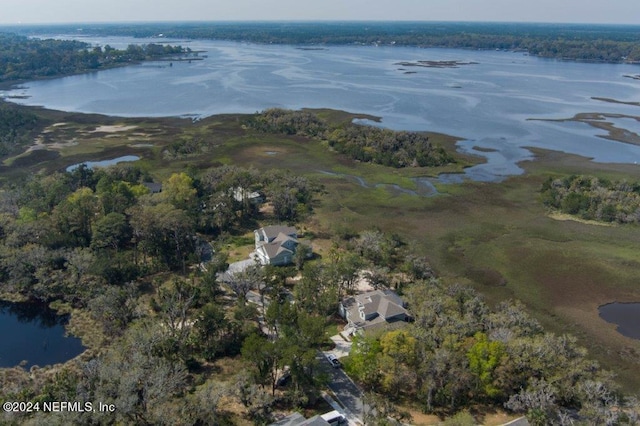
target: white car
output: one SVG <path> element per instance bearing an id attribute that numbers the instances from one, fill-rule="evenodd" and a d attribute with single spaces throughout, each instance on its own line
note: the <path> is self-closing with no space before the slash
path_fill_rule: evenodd
<path id="1" fill-rule="evenodd" d="M 327 354 L 326 357 L 330 363 L 334 368 L 339 368 L 341 367 L 341 363 L 340 362 L 336 356 L 332 354 Z"/>
<path id="2" fill-rule="evenodd" d="M 348 425 L 348 422 L 346 418 L 341 414 L 337 411 L 333 410 L 335 411 L 332 411 L 322 415 L 321 418 L 325 421 L 331 425 L 336 425 L 340 426 L 344 425 Z"/>

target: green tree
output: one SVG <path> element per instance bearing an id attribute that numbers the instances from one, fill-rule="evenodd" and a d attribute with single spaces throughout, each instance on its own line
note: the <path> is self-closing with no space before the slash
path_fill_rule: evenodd
<path id="1" fill-rule="evenodd" d="M 137 298 L 137 292 L 134 286 L 130 284 L 123 287 L 109 286 L 99 295 L 89 302 L 89 308 L 93 316 L 99 320 L 102 325 L 105 332 L 108 336 L 116 336 L 121 334 L 126 328 L 129 323 L 137 316 L 136 311 L 139 302 Z"/>
<path id="2" fill-rule="evenodd" d="M 231 355 L 239 352 L 239 348 L 242 337 L 242 333 L 238 324 L 227 319 L 223 308 L 215 303 L 208 303 L 199 309 L 194 326 L 194 331 L 196 346 L 205 358 L 210 361 L 223 354 Z"/>
<path id="3" fill-rule="evenodd" d="M 338 279 L 331 279 L 329 272 L 329 268 L 323 264 L 313 263 L 306 266 L 302 272 L 302 278 L 298 282 L 294 288 L 294 293 L 296 301 L 301 310 L 314 313 L 318 315 L 326 316 L 336 312 L 339 300 Z"/>
<path id="4" fill-rule="evenodd" d="M 584 195 L 576 193 L 569 193 L 563 200 L 561 204 L 561 208 L 563 212 L 570 214 L 576 214 L 587 209 L 589 204 L 589 199 Z"/>
<path id="5" fill-rule="evenodd" d="M 335 275 L 334 278 L 337 282 L 341 297 L 346 294 L 353 294 L 355 288 L 355 284 L 360 272 L 364 265 L 362 258 L 358 254 L 350 252 L 343 252 L 332 266 L 332 271 Z"/>
<path id="6" fill-rule="evenodd" d="M 166 406 L 185 389 L 187 382 L 187 371 L 181 362 L 158 356 L 158 347 L 159 335 L 162 331 L 147 324 L 139 324 L 126 332 L 122 340 L 115 342 L 99 359 L 88 362 L 84 369 L 89 400 L 101 401 L 105 404 L 113 404 L 119 408 L 112 413 L 99 413 L 104 423 L 140 424 L 161 424 L 167 421 Z"/>
<path id="7" fill-rule="evenodd" d="M 408 393 L 412 392 L 416 381 L 417 340 L 406 331 L 402 330 L 395 330 L 383 334 L 380 339 L 380 347 L 381 351 L 378 362 L 381 370 L 381 382 L 383 389 L 390 393 L 395 390 L 402 389 Z"/>
<path id="8" fill-rule="evenodd" d="M 210 262 L 206 263 L 206 270 L 202 273 L 200 282 L 202 289 L 202 295 L 203 299 L 212 302 L 215 300 L 218 294 L 222 292 L 218 278 L 218 274 L 227 270 L 228 268 L 228 254 L 223 252 L 216 252 Z"/>
<path id="9" fill-rule="evenodd" d="M 298 271 L 303 271 L 304 264 L 307 258 L 311 257 L 312 253 L 312 250 L 310 246 L 305 244 L 297 244 L 296 251 L 293 257 L 294 262 L 295 266 Z"/>
<path id="10" fill-rule="evenodd" d="M 103 212 L 106 215 L 113 212 L 118 213 L 123 213 L 129 208 L 135 204 L 136 200 L 136 193 L 140 194 L 140 189 L 127 182 L 119 181 L 115 181 L 109 176 L 103 176 L 98 182 L 96 186 L 96 193 L 101 201 Z"/>
<path id="11" fill-rule="evenodd" d="M 169 347 L 174 347 L 177 355 L 186 357 L 187 345 L 187 340 L 190 334 L 192 326 L 192 322 L 189 317 L 192 309 L 198 304 L 200 292 L 198 287 L 184 280 L 176 279 L 168 286 L 163 287 L 158 290 L 157 300 L 157 304 L 160 310 L 159 315 L 164 328 L 168 333 L 169 343 Z"/>
<path id="12" fill-rule="evenodd" d="M 98 250 L 103 249 L 112 249 L 117 254 L 120 248 L 130 241 L 131 235 L 129 224 L 125 216 L 120 213 L 112 212 L 99 219 L 93 224 L 92 231 L 91 247 Z"/>
<path id="13" fill-rule="evenodd" d="M 197 208 L 197 191 L 194 185 L 194 180 L 184 172 L 172 174 L 167 180 L 163 182 L 162 190 L 162 194 L 165 199 L 177 209 L 183 210 L 194 215 Z"/>
<path id="14" fill-rule="evenodd" d="M 363 385 L 366 390 L 372 390 L 376 389 L 380 381 L 381 377 L 378 361 L 379 355 L 382 351 L 379 340 L 374 337 L 359 336 L 354 337 L 352 346 L 350 352 L 348 361 L 345 365 L 345 370 L 351 375 L 357 378 Z"/>
<path id="15" fill-rule="evenodd" d="M 496 398 L 502 395 L 502 390 L 495 384 L 495 370 L 500 364 L 505 353 L 504 345 L 498 341 L 490 341 L 484 333 L 476 333 L 474 337 L 475 343 L 471 347 L 467 353 L 470 369 L 477 381 L 477 388 L 483 392 L 488 398 Z"/>
<path id="16" fill-rule="evenodd" d="M 557 423 L 559 416 L 559 408 L 556 402 L 556 397 L 554 389 L 550 384 L 543 380 L 531 379 L 526 389 L 521 389 L 519 393 L 512 395 L 505 404 L 505 407 L 513 411 L 526 413 L 527 418 L 530 423 L 535 426 L 540 426 Z"/>
<path id="17" fill-rule="evenodd" d="M 195 248 L 193 236 L 195 232 L 193 219 L 183 210 L 179 209 L 168 203 L 159 203 L 155 205 L 144 204 L 136 206 L 128 211 L 131 217 L 130 221 L 136 247 L 141 246 L 144 253 L 154 256 L 169 268 L 174 269 L 181 267 L 183 272 L 186 272 L 186 259 L 195 252 Z"/>
<path id="18" fill-rule="evenodd" d="M 474 426 L 478 424 L 473 416 L 467 410 L 463 410 L 448 418 L 444 422 L 444 426 Z"/>
<path id="19" fill-rule="evenodd" d="M 283 355 L 282 346 L 276 342 L 270 341 L 256 334 L 252 334 L 246 338 L 242 346 L 241 352 L 244 359 L 248 361 L 253 367 L 254 371 L 255 382 L 263 387 L 268 387 L 273 395 L 275 391 L 279 374 L 283 367 Z"/>
<path id="20" fill-rule="evenodd" d="M 99 207 L 98 200 L 94 193 L 90 188 L 82 187 L 70 195 L 54 209 L 53 216 L 60 239 L 72 245 L 86 247 L 90 244 L 92 232 L 91 227 L 95 219 Z"/>

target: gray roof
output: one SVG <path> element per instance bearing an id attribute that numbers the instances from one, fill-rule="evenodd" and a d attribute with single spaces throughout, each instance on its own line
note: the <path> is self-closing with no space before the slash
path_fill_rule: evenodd
<path id="1" fill-rule="evenodd" d="M 374 313 L 380 313 L 379 308 L 382 298 L 380 294 L 371 294 L 366 297 L 359 300 L 356 295 L 356 299 L 362 306 L 364 314 L 367 315 Z"/>
<path id="2" fill-rule="evenodd" d="M 378 312 L 382 317 L 387 318 L 391 318 L 397 315 L 408 313 L 405 308 L 395 303 L 389 299 L 383 298 L 380 302 Z"/>
<path id="3" fill-rule="evenodd" d="M 305 418 L 299 413 L 298 412 L 294 412 L 294 413 L 278 421 L 271 424 L 270 426 L 297 426 L 304 422 Z"/>
<path id="4" fill-rule="evenodd" d="M 327 426 L 331 425 L 320 416 L 316 415 L 317 416 L 312 417 L 304 422 L 299 424 L 301 425 L 299 426 Z"/>
<path id="5" fill-rule="evenodd" d="M 293 251 L 292 251 L 281 245 L 281 242 L 277 241 L 272 242 L 264 244 L 262 247 L 270 259 L 274 258 L 281 253 L 285 251 L 293 254 Z"/>
<path id="6" fill-rule="evenodd" d="M 287 235 L 296 235 L 297 231 L 295 227 L 284 226 L 280 225 L 273 225 L 269 226 L 265 226 L 258 231 L 263 231 L 266 236 L 269 240 L 275 239 L 281 233 Z"/>
<path id="7" fill-rule="evenodd" d="M 408 316 L 408 312 L 404 307 L 404 303 L 400 297 L 394 292 L 389 290 L 376 290 L 357 295 L 343 300 L 342 304 L 349 313 L 349 320 L 357 326 L 363 327 L 384 322 L 388 320 L 393 320 L 402 315 Z M 361 308 L 366 317 L 374 313 L 379 314 L 374 318 L 364 323 L 359 316 L 359 312 Z"/>
<path id="8" fill-rule="evenodd" d="M 152 193 L 158 193 L 162 191 L 162 185 L 161 183 L 149 182 L 143 182 L 143 185 L 149 189 Z"/>
<path id="9" fill-rule="evenodd" d="M 287 253 L 293 256 L 298 241 L 296 237 L 297 231 L 295 227 L 281 226 L 268 226 L 255 231 L 261 235 L 266 235 L 266 241 L 256 243 L 257 250 L 262 250 L 269 259 L 274 259 L 282 253 Z"/>

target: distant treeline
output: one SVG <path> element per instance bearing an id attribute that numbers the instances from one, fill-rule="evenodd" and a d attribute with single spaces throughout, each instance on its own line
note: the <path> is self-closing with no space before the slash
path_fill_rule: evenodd
<path id="1" fill-rule="evenodd" d="M 82 29 L 82 34 L 152 37 L 157 36 L 177 38 L 234 40 L 259 43 L 315 45 L 320 44 L 364 44 L 477 49 L 501 49 L 526 51 L 533 55 L 551 58 L 586 61 L 609 62 L 631 62 L 640 61 L 640 29 L 635 26 L 569 24 L 479 23 L 411 22 L 329 22 L 304 23 L 300 22 L 277 23 L 219 23 L 116 24 L 88 25 Z M 15 29 L 24 32 L 38 33 L 65 32 L 76 33 L 78 29 L 59 26 L 41 26 Z"/>
<path id="2" fill-rule="evenodd" d="M 573 176 L 562 179 L 554 179 L 550 178 L 543 184 L 542 191 L 543 202 L 548 206 L 567 214 L 579 216 L 584 219 L 601 221 L 605 222 L 634 223 L 640 222 L 640 183 L 636 182 L 632 183 L 624 181 L 611 181 L 590 176 Z"/>
<path id="3" fill-rule="evenodd" d="M 454 158 L 447 153 L 443 148 L 432 144 L 426 134 L 418 132 L 398 131 L 349 123 L 338 126 L 331 126 L 313 113 L 306 111 L 294 111 L 274 108 L 255 115 L 249 121 L 249 126 L 262 132 L 273 133 L 296 134 L 325 140 L 337 151 L 346 154 L 355 160 L 399 168 L 410 166 L 417 167 L 434 167 L 456 162 Z"/>
<path id="4" fill-rule="evenodd" d="M 126 50 L 118 50 L 109 46 L 99 47 L 92 47 L 87 43 L 76 41 L 47 39 L 43 40 L 12 34 L 6 34 L 0 33 L 0 82 L 59 76 L 107 68 L 121 64 L 190 53 L 190 49 L 185 49 L 180 46 L 174 46 L 154 44 L 140 45 L 129 45 Z"/>

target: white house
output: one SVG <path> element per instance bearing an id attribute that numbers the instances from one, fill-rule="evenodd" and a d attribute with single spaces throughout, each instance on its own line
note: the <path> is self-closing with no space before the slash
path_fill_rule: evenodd
<path id="1" fill-rule="evenodd" d="M 295 227 L 281 226 L 267 226 L 254 231 L 255 239 L 256 254 L 261 264 L 265 265 L 269 264 L 274 265 L 286 265 L 292 263 L 294 254 L 299 243 L 297 237 L 297 231 Z"/>

